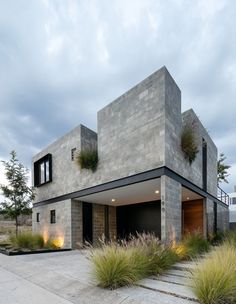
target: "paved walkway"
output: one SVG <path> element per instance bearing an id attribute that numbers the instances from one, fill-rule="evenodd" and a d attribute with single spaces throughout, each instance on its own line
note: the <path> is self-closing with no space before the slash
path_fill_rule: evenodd
<path id="1" fill-rule="evenodd" d="M 68 304 L 72 303 L 91 304 L 96 303 L 115 304 L 193 304 L 197 302 L 189 286 L 189 270 L 194 266 L 193 262 L 176 264 L 174 268 L 166 274 L 158 278 L 154 277 L 142 280 L 136 286 L 120 288 L 113 291 L 102 289 L 97 287 L 91 276 L 90 262 L 86 251 L 71 251 L 66 252 L 16 256 L 9 257 L 0 254 L 0 304 L 42 304 L 47 303 L 54 304 Z"/>

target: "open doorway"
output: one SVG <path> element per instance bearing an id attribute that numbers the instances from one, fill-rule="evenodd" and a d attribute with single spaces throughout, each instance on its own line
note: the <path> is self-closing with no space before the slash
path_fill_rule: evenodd
<path id="1" fill-rule="evenodd" d="M 84 244 L 86 242 L 92 243 L 93 239 L 92 226 L 92 205 L 91 203 L 83 202 L 82 215 L 83 213 L 83 240 Z"/>

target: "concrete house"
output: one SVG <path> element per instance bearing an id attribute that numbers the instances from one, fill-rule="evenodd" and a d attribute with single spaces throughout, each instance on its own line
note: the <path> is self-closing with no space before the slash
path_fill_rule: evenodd
<path id="1" fill-rule="evenodd" d="M 84 126 L 80 125 L 53 143 L 33 157 L 33 178 L 36 189 L 36 197 L 33 207 L 33 231 L 43 233 L 45 240 L 49 237 L 57 239 L 62 247 L 73 248 L 85 241 L 97 242 L 103 235 L 108 239 L 122 238 L 131 233 L 142 232 L 153 232 L 163 240 L 179 240 L 185 232 L 200 231 L 204 236 L 215 231 L 228 229 L 228 205 L 217 198 L 217 148 L 204 127 L 192 109 L 181 113 L 181 91 L 165 67 L 161 68 L 98 112 L 97 119 L 97 133 Z M 193 128 L 198 152 L 191 165 L 183 151 L 181 145 L 182 132 L 185 126 Z M 80 168 L 76 160 L 76 153 L 89 149 L 97 149 L 99 161 L 96 172 Z"/>

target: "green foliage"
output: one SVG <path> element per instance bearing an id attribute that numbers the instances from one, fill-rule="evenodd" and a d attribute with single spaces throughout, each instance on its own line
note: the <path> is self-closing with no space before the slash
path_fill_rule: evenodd
<path id="1" fill-rule="evenodd" d="M 133 284 L 137 279 L 136 275 L 136 271 L 132 269 L 135 263 L 132 254 L 132 250 L 125 250 L 125 248 L 119 247 L 112 245 L 106 245 L 103 249 L 95 250 L 92 257 L 92 261 L 94 268 L 94 275 L 96 279 L 101 287 L 113 289 L 117 288 L 121 286 Z"/>
<path id="2" fill-rule="evenodd" d="M 103 244 L 102 248 L 92 251 L 92 256 L 93 272 L 99 286 L 113 289 L 121 286 L 134 284 L 138 280 L 152 274 L 161 274 L 165 270 L 170 268 L 178 259 L 178 257 L 171 247 L 161 245 L 158 239 L 153 234 L 138 234 L 137 237 L 131 237 L 129 241 L 122 241 L 119 245 L 114 243 L 108 244 Z"/>
<path id="3" fill-rule="evenodd" d="M 198 152 L 199 152 L 198 149 L 195 137 L 195 133 L 193 128 L 194 127 L 188 124 L 183 129 L 181 137 L 181 144 L 182 150 L 184 153 L 185 157 L 189 162 L 191 165 L 193 161 L 194 161 L 196 157 Z"/>
<path id="4" fill-rule="evenodd" d="M 232 166 L 228 165 L 227 165 L 223 162 L 225 162 L 226 158 L 223 153 L 220 153 L 219 159 L 217 163 L 218 173 L 217 180 L 218 178 L 218 183 L 223 182 L 229 183 L 228 182 L 227 177 L 229 176 L 228 171 L 228 169 Z"/>
<path id="5" fill-rule="evenodd" d="M 206 304 L 211 304 L 236 303 L 236 252 L 235 248 L 229 245 L 223 245 L 215 250 L 202 262 L 193 270 L 193 277 L 192 284 L 193 290 L 196 295 L 201 303 Z"/>
<path id="6" fill-rule="evenodd" d="M 29 214 L 31 211 L 30 204 L 34 198 L 34 193 L 32 188 L 28 186 L 28 171 L 18 160 L 15 153 L 17 152 L 13 151 L 10 153 L 11 157 L 10 161 L 2 161 L 5 169 L 5 173 L 7 181 L 7 185 L 0 185 L 0 189 L 2 192 L 5 198 L 4 202 L 0 203 L 1 211 L 8 217 L 15 219 L 16 225 L 16 235 L 18 231 L 18 219 L 19 215 L 24 214 Z"/>
<path id="7" fill-rule="evenodd" d="M 183 259 L 191 259 L 197 257 L 198 255 L 208 251 L 210 246 L 208 241 L 200 234 L 196 233 L 192 234 L 190 234 L 186 235 L 180 244 L 176 246 L 176 252 L 182 260 Z"/>
<path id="8" fill-rule="evenodd" d="M 44 247 L 44 241 L 42 236 L 38 234 L 25 233 L 21 233 L 16 236 L 11 236 L 9 240 L 11 245 L 16 248 L 23 249 L 31 249 L 29 250 L 36 249 L 40 249 Z"/>
<path id="9" fill-rule="evenodd" d="M 95 172 L 97 168 L 98 160 L 98 154 L 97 149 L 86 149 L 88 150 L 83 150 L 79 152 L 76 158 L 77 162 L 79 165 L 81 169 L 89 169 L 93 172 Z"/>

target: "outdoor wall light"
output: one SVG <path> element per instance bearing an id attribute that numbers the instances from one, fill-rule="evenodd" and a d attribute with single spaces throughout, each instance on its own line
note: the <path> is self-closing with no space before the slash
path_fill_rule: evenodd
<path id="1" fill-rule="evenodd" d="M 187 197 L 187 201 L 188 200 L 191 198 Z"/>
<path id="2" fill-rule="evenodd" d="M 156 190 L 155 193 L 158 194 L 159 194 L 159 190 Z"/>
<path id="3" fill-rule="evenodd" d="M 115 202 L 117 200 L 113 198 L 113 199 L 110 200 L 113 202 Z"/>

